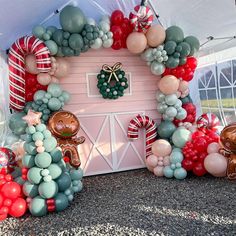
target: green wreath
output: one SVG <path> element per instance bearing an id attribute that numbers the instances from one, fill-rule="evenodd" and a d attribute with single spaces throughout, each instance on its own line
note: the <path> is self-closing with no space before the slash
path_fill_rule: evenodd
<path id="1" fill-rule="evenodd" d="M 104 99 L 116 99 L 123 96 L 124 94 L 124 90 L 128 88 L 128 81 L 123 70 L 121 70 L 122 66 L 123 65 L 119 62 L 117 63 L 111 67 L 108 65 L 103 65 L 102 69 L 98 75 L 97 76 L 98 82 L 97 86 Z"/>

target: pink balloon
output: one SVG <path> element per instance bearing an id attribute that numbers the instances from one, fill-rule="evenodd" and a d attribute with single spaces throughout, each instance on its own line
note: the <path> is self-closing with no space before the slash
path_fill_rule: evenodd
<path id="1" fill-rule="evenodd" d="M 53 83 L 57 83 L 58 85 L 59 81 L 55 76 L 51 76 L 51 82 Z"/>
<path id="2" fill-rule="evenodd" d="M 48 85 L 51 81 L 51 76 L 47 73 L 39 73 L 37 76 L 37 80 L 39 84 L 40 82 L 40 84 L 46 86 L 44 85 Z"/>
<path id="3" fill-rule="evenodd" d="M 189 83 L 186 81 L 183 80 L 179 82 L 179 86 L 178 90 L 181 92 L 184 92 L 188 89 Z"/>
<path id="4" fill-rule="evenodd" d="M 154 155 L 151 155 L 147 157 L 146 161 L 146 165 L 152 168 L 156 167 L 158 163 L 158 157 Z"/>
<path id="5" fill-rule="evenodd" d="M 153 169 L 155 168 L 148 166 L 147 165 L 147 169 L 151 172 L 153 172 Z"/>
<path id="6" fill-rule="evenodd" d="M 167 75 L 163 77 L 162 77 L 159 83 L 159 88 L 161 92 L 167 95 L 173 94 L 177 92 L 179 87 L 179 82 L 180 82 L 175 76 L 171 75 Z"/>
<path id="7" fill-rule="evenodd" d="M 156 141 L 152 144 L 152 153 L 157 156 L 168 156 L 171 152 L 171 146 L 169 142 L 163 139 L 160 139 Z"/>
<path id="8" fill-rule="evenodd" d="M 163 162 L 164 166 L 169 166 L 170 164 L 170 156 L 165 156 Z"/>
<path id="9" fill-rule="evenodd" d="M 217 153 L 219 151 L 220 147 L 220 145 L 216 142 L 212 142 L 214 143 L 210 143 L 207 148 L 207 150 L 208 154 L 213 153 Z"/>
<path id="10" fill-rule="evenodd" d="M 164 167 L 162 166 L 159 166 L 155 167 L 153 171 L 156 176 L 160 177 L 164 176 L 163 169 L 164 171 Z"/>
<path id="11" fill-rule="evenodd" d="M 54 74 L 54 76 L 59 78 L 64 77 L 66 77 L 69 73 L 69 65 L 68 61 L 64 58 L 58 58 L 60 57 L 56 58 L 56 64 L 57 62 L 56 70 Z"/>
<path id="12" fill-rule="evenodd" d="M 207 156 L 206 157 L 204 161 L 204 166 L 207 171 L 211 174 L 216 177 L 222 177 L 226 176 L 227 162 L 227 158 L 222 155 L 218 153 L 212 153 Z"/>
<path id="13" fill-rule="evenodd" d="M 147 45 L 147 41 L 146 37 L 143 33 L 139 32 L 132 32 L 127 38 L 126 43 L 128 50 L 132 53 L 137 54 L 142 53 L 145 49 Z"/>
<path id="14" fill-rule="evenodd" d="M 165 29 L 160 25 L 154 25 L 152 26 L 148 29 L 148 30 L 146 34 L 147 40 L 148 45 L 151 47 L 156 47 L 160 45 L 165 41 L 166 35 Z"/>
<path id="15" fill-rule="evenodd" d="M 26 56 L 25 59 L 25 70 L 30 73 L 33 74 L 39 74 L 39 69 L 38 71 L 36 63 L 36 59 L 35 55 L 31 54 L 30 54 Z"/>
<path id="16" fill-rule="evenodd" d="M 158 161 L 158 166 L 164 166 L 163 161 Z"/>

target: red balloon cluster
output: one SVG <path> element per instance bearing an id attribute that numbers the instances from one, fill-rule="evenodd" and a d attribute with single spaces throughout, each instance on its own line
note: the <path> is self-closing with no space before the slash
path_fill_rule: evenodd
<path id="1" fill-rule="evenodd" d="M 22 197 L 22 191 L 21 187 L 18 183 L 14 182 L 12 176 L 9 174 L 3 174 L 3 172 L 1 172 L 0 177 L 0 221 L 6 219 L 8 215 L 8 214 L 13 217 L 20 217 L 25 214 L 27 207 L 26 201 Z"/>
<path id="2" fill-rule="evenodd" d="M 197 64 L 197 59 L 194 57 L 187 57 L 187 60 L 185 64 L 177 67 L 173 69 L 167 68 L 166 67 L 164 74 L 163 72 L 163 76 L 168 75 L 173 75 L 178 78 L 181 78 L 186 81 L 191 81 L 193 79 L 195 68 L 196 70 Z"/>
<path id="3" fill-rule="evenodd" d="M 33 101 L 33 97 L 35 92 L 39 90 L 47 90 L 47 86 L 44 86 L 38 83 L 37 79 L 37 75 L 32 74 L 27 72 L 25 72 L 25 96 L 26 102 Z"/>
<path id="4" fill-rule="evenodd" d="M 183 120 L 179 120 L 175 118 L 173 121 L 173 123 L 177 126 L 178 126 L 180 122 L 185 122 L 194 123 L 196 118 L 196 106 L 192 103 L 186 103 L 182 105 L 183 106 L 181 107 L 185 109 L 187 113 L 187 117 Z"/>
<path id="5" fill-rule="evenodd" d="M 182 167 L 188 171 L 192 171 L 195 175 L 200 176 L 202 176 L 207 173 L 204 166 L 204 160 L 207 155 L 208 155 L 207 150 L 208 145 L 213 142 L 218 142 L 219 140 L 219 136 L 214 132 L 210 130 L 208 130 L 206 134 L 201 131 L 197 130 L 192 134 L 191 141 L 187 142 L 183 148 L 182 151 L 183 151 L 184 159 L 182 162 Z"/>
<path id="6" fill-rule="evenodd" d="M 112 13 L 111 18 L 111 30 L 113 34 L 113 39 L 114 41 L 112 47 L 113 49 L 118 50 L 122 48 L 127 48 L 126 44 L 126 40 L 129 34 L 133 31 L 133 27 L 131 26 L 130 21 L 128 18 L 125 18 L 123 12 L 119 10 L 116 10 Z"/>

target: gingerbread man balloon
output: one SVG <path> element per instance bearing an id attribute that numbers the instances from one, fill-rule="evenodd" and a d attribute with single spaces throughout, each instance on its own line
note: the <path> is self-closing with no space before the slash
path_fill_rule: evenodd
<path id="1" fill-rule="evenodd" d="M 48 122 L 48 127 L 51 132 L 57 140 L 59 145 L 62 149 L 62 152 L 64 156 L 69 157 L 70 161 L 70 163 L 73 167 L 77 168 L 79 167 L 81 163 L 79 155 L 77 148 L 78 145 L 84 143 L 85 139 L 83 136 L 79 137 L 76 137 L 77 134 L 80 128 L 80 124 L 78 119 L 77 118 L 73 113 L 66 111 L 58 111 L 51 116 Z"/>
<path id="2" fill-rule="evenodd" d="M 228 158 L 227 175 L 228 179 L 233 180 L 235 180 L 236 178 L 236 122 L 225 127 L 222 131 L 220 135 L 221 146 L 222 144 L 223 148 L 220 149 L 220 153 L 224 155 L 224 156 Z"/>

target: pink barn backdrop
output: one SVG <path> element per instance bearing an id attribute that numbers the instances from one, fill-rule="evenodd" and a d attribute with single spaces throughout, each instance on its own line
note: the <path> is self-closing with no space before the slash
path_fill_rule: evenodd
<path id="1" fill-rule="evenodd" d="M 65 106 L 65 110 L 71 111 L 77 115 L 81 124 L 79 135 L 83 135 L 86 139 L 85 143 L 78 147 L 85 175 L 91 175 L 121 171 L 145 167 L 145 130 L 140 130 L 138 140 L 133 142 L 128 140 L 126 135 L 129 121 L 138 114 L 145 114 L 157 121 L 160 117 L 157 112 L 155 94 L 156 94 L 158 77 L 151 74 L 150 69 L 145 62 L 140 59 L 140 56 L 131 54 L 126 50 L 115 51 L 111 49 L 101 49 L 97 51 L 91 50 L 78 57 L 67 58 L 70 64 L 70 75 L 61 80 L 62 87 L 71 93 L 72 97 L 70 103 Z M 129 87 L 124 96 L 115 100 L 103 99 L 100 94 L 97 88 L 97 75 L 100 71 L 103 64 L 107 64 L 111 66 L 117 62 L 121 62 L 129 80 Z"/>

